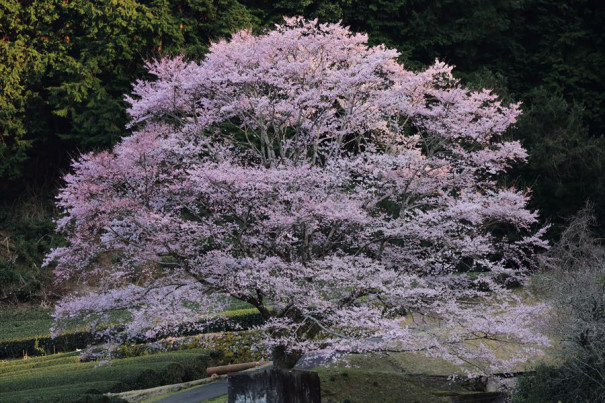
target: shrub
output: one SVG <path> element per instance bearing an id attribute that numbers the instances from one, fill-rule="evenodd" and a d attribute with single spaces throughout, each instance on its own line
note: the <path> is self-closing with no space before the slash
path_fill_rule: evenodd
<path id="1" fill-rule="evenodd" d="M 57 353 L 60 352 L 67 352 L 85 348 L 90 344 L 98 340 L 90 332 L 83 331 L 63 334 L 53 339 L 50 335 L 38 337 L 22 339 L 0 341 L 0 358 L 4 359 L 9 358 L 16 358 L 21 357 L 26 353 L 31 356 Z"/>
<path id="2" fill-rule="evenodd" d="M 547 403 L 572 402 L 576 403 L 585 402 L 602 402 L 605 397 L 602 383 L 598 380 L 601 375 L 599 368 L 586 366 L 584 373 L 578 373 L 576 364 L 568 362 L 560 366 L 544 365 L 538 366 L 533 374 L 521 377 L 518 382 L 517 389 L 514 399 L 514 403 Z"/>
<path id="3" fill-rule="evenodd" d="M 195 366 L 195 368 L 202 367 L 204 371 L 208 364 L 208 360 L 216 362 L 227 363 L 258 361 L 266 358 L 267 352 L 261 347 L 262 333 L 257 331 L 239 331 L 237 332 L 227 332 L 203 334 L 195 336 L 176 338 L 169 338 L 151 343 L 143 344 L 135 344 L 123 345 L 118 348 L 115 354 L 117 358 L 137 357 L 161 351 L 168 351 L 187 350 L 200 348 L 204 348 L 213 351 L 209 359 Z M 189 378 L 195 379 L 195 375 Z"/>
<path id="4" fill-rule="evenodd" d="M 605 401 L 605 250 L 592 230 L 596 222 L 591 206 L 587 206 L 570 221 L 569 226 L 563 231 L 560 241 L 544 256 L 544 262 L 547 269 L 536 282 L 539 290 L 550 300 L 553 312 L 547 325 L 548 330 L 554 338 L 560 342 L 557 352 L 560 366 L 540 366 L 534 376 L 523 379 L 519 385 L 520 396 L 517 401 L 532 402 L 552 401 L 587 402 Z"/>
<path id="5" fill-rule="evenodd" d="M 21 301 L 28 301 L 45 299 L 48 291 L 45 286 L 49 283 L 50 270 L 41 268 L 43 258 L 50 248 L 59 244 L 60 237 L 54 233 L 51 212 L 41 206 L 42 202 L 38 200 L 21 202 L 21 209 L 15 208 L 9 208 L 5 205 L 0 205 L 0 241 L 3 245 L 0 249 L 0 302 L 15 303 Z M 36 209 L 35 213 L 27 214 L 25 210 Z"/>

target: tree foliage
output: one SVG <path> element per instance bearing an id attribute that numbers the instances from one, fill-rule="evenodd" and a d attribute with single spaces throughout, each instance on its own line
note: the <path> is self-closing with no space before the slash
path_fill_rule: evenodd
<path id="1" fill-rule="evenodd" d="M 82 0 L 20 1 L 3 0 L 0 4 L 1 69 L 0 74 L 3 91 L 0 100 L 2 108 L 0 152 L 0 177 L 16 178 L 22 174 L 24 163 L 27 159 L 41 159 L 46 162 L 64 159 L 76 147 L 82 150 L 108 147 L 122 136 L 127 119 L 123 95 L 128 92 L 133 78 L 142 74 L 143 60 L 165 53 L 177 52 L 198 57 L 206 50 L 210 39 L 252 25 L 254 19 L 243 6 L 234 0 L 190 0 L 172 1 L 154 0 L 144 1 L 118 0 L 86 1 Z M 34 173 L 27 180 L 36 181 L 35 175 L 44 172 L 33 167 Z"/>
<path id="2" fill-rule="evenodd" d="M 400 51 L 402 60 L 407 66 L 417 69 L 430 65 L 436 57 L 456 67 L 456 74 L 470 84 L 488 74 L 499 79 L 488 84 L 498 86 L 501 94 L 524 103 L 524 114 L 514 135 L 521 140 L 531 156 L 527 167 L 512 178 L 532 187 L 535 192 L 534 202 L 546 219 L 557 223 L 557 229 L 562 227 L 563 218 L 581 209 L 586 199 L 594 200 L 596 213 L 601 221 L 605 215 L 603 151 L 605 90 L 605 36 L 601 27 L 605 25 L 604 3 L 596 0 L 576 0 L 569 2 L 550 0 L 512 0 L 482 1 L 440 0 L 430 1 L 404 0 L 388 1 L 384 0 L 362 1 L 345 1 L 304 2 L 288 1 L 277 2 L 264 18 L 270 20 L 280 13 L 291 15 L 301 14 L 331 20 L 341 19 L 354 30 L 368 33 L 372 44 L 384 43 Z M 332 9 L 332 14 L 319 14 L 318 9 Z"/>
<path id="3" fill-rule="evenodd" d="M 0 0 L 0 199 L 4 211 L 30 187 L 49 201 L 56 190 L 59 174 L 67 168 L 69 156 L 81 151 L 107 148 L 127 132 L 122 129 L 128 121 L 123 94 L 130 92 L 132 80 L 146 77 L 143 62 L 163 54 L 181 53 L 196 59 L 206 52 L 209 39 L 225 36 L 240 28 L 253 26 L 258 32 L 281 20 L 282 15 L 303 15 L 325 21 L 341 20 L 355 31 L 368 32 L 370 44 L 384 43 L 402 53 L 399 58 L 407 67 L 422 70 L 437 58 L 457 67 L 454 73 L 472 88 L 493 88 L 509 102 L 523 101 L 523 113 L 512 136 L 522 142 L 529 154 L 528 165 L 511 173 L 506 180 L 533 188 L 532 206 L 541 210 L 542 218 L 554 222 L 558 233 L 564 217 L 578 210 L 587 198 L 595 201 L 595 213 L 600 221 L 605 217 L 605 176 L 603 162 L 605 47 L 603 33 L 604 3 L 594 0 L 522 0 L 475 1 L 445 0 L 424 1 L 412 0 L 317 0 L 246 1 L 224 0 L 104 0 L 92 2 L 81 0 L 20 1 Z M 4 231 L 13 225 L 8 220 L 0 224 Z M 20 256 L 20 262 L 31 257 Z"/>
<path id="4" fill-rule="evenodd" d="M 500 186 L 499 177 L 513 164 L 527 157 L 519 142 L 501 138 L 519 114 L 518 104 L 504 105 L 489 90 L 469 91 L 462 87 L 449 66 L 438 61 L 422 72 L 407 71 L 396 61 L 398 53 L 383 46 L 367 47 L 367 35 L 354 34 L 340 25 L 293 18 L 275 30 L 256 37 L 246 30 L 213 44 L 202 63 L 186 62 L 180 57 L 150 63 L 147 68 L 158 80 L 137 82 L 130 103 L 131 124 L 138 129 L 110 151 L 82 156 L 75 164 L 58 199 L 64 213 L 58 224 L 70 245 L 53 250 L 48 261 L 56 260 L 59 280 L 75 279 L 96 289 L 88 295 L 68 297 L 57 309 L 58 320 L 80 315 L 102 318 L 107 311 L 124 308 L 130 312 L 122 338 L 153 337 L 204 315 L 220 315 L 226 295 L 255 306 L 266 320 L 264 327 L 277 364 L 290 367 L 305 350 L 336 354 L 348 351 L 421 350 L 453 360 L 487 360 L 509 368 L 517 363 L 515 355 L 503 356 L 473 343 L 503 338 L 520 343 L 518 354 L 536 354 L 535 345 L 545 341 L 525 326 L 540 307 L 525 306 L 509 289 L 524 283 L 533 266 L 533 251 L 544 247 L 543 230 L 534 232 L 538 214 L 525 208 L 528 198 L 523 190 Z M 429 312 L 440 325 L 411 319 Z"/>
<path id="5" fill-rule="evenodd" d="M 572 102 L 559 94 L 550 92 L 545 87 L 537 88 L 527 99 L 528 105 L 524 118 L 520 120 L 514 132 L 517 136 L 523 138 L 524 144 L 531 150 L 528 163 L 518 172 L 524 181 L 532 185 L 533 191 L 532 206 L 539 207 L 545 217 L 549 217 L 557 224 L 557 233 L 564 229 L 566 224 L 563 218 L 573 216 L 587 199 L 594 200 L 593 211 L 596 217 L 605 217 L 605 204 L 601 202 L 605 197 L 605 137 L 591 137 L 581 105 Z"/>

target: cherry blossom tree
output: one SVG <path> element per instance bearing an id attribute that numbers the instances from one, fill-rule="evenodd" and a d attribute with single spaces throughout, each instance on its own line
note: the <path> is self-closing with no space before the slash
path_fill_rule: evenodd
<path id="1" fill-rule="evenodd" d="M 503 185 L 502 173 L 527 156 L 519 142 L 506 140 L 505 133 L 520 114 L 519 104 L 503 105 L 491 91 L 467 91 L 452 74 L 452 67 L 438 61 L 422 72 L 407 71 L 397 60 L 398 53 L 383 46 L 368 47 L 366 35 L 353 33 L 342 25 L 293 18 L 259 37 L 246 30 L 213 44 L 203 62 L 189 62 L 180 57 L 150 62 L 147 67 L 156 80 L 137 82 L 129 101 L 134 133 L 109 151 L 84 155 L 75 162 L 57 201 L 64 213 L 57 226 L 69 243 L 51 252 L 46 262 L 54 262 L 59 281 L 81 284 L 79 291 L 65 298 L 56 308 L 57 328 L 73 317 L 86 317 L 100 327 L 105 321 L 120 324 L 110 311 L 129 311 L 119 327 L 122 341 L 156 337 L 220 316 L 233 297 L 256 307 L 265 320 L 264 331 L 276 365 L 290 368 L 304 352 L 422 351 L 458 362 L 489 362 L 507 369 L 536 352 L 546 340 L 529 327 L 541 307 L 524 304 L 512 290 L 524 284 L 533 268 L 533 252 L 547 246 L 536 226 L 538 213 L 527 210 L 528 191 Z M 517 354 L 499 355 L 487 346 L 497 341 L 518 343 Z"/>

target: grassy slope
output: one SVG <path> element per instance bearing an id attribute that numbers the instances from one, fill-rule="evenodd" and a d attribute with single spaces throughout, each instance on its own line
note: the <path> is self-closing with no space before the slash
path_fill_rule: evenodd
<path id="1" fill-rule="evenodd" d="M 205 376 L 207 350 L 194 349 L 175 352 L 113 360 L 110 365 L 97 367 L 95 362 L 82 363 L 78 362 L 78 352 L 19 360 L 0 361 L 0 401 L 5 402 L 33 401 L 62 402 L 76 401 L 92 391 L 101 392 L 115 391 L 139 387 L 144 383 L 149 387 L 165 383 L 182 382 L 182 378 L 186 370 L 200 377 Z"/>
<path id="2" fill-rule="evenodd" d="M 327 403 L 348 401 L 352 403 L 359 402 L 407 402 L 411 403 L 434 402 L 441 402 L 446 403 L 451 401 L 449 397 L 438 397 L 432 392 L 443 391 L 465 391 L 459 386 L 450 382 L 445 378 L 426 375 L 411 375 L 400 373 L 380 371 L 336 368 L 337 369 L 322 369 L 318 371 L 320 376 L 322 397 L 322 401 Z"/>
<path id="3" fill-rule="evenodd" d="M 27 338 L 43 335 L 48 335 L 53 321 L 50 315 L 52 311 L 48 309 L 32 308 L 27 309 L 9 310 L 0 310 L 0 341 Z"/>
<path id="4" fill-rule="evenodd" d="M 463 387 L 458 383 L 448 381 L 447 377 L 453 374 L 462 374 L 460 368 L 446 361 L 435 358 L 428 358 L 420 354 L 406 353 L 398 353 L 387 356 L 376 354 L 350 355 L 345 362 L 340 362 L 326 368 L 317 368 L 321 383 L 322 401 L 327 403 L 356 402 L 407 402 L 411 403 L 420 402 L 450 403 L 451 399 L 447 396 L 439 395 L 439 392 L 449 392 L 468 393 L 468 389 Z M 223 403 L 227 401 L 225 396 L 215 399 L 212 403 Z"/>
<path id="5" fill-rule="evenodd" d="M 335 403 L 348 402 L 353 403 L 382 402 L 386 403 L 391 402 L 426 403 L 424 402 L 448 403 L 452 400 L 447 396 L 440 396 L 438 392 L 452 392 L 467 393 L 468 391 L 457 384 L 448 381 L 445 377 L 430 375 L 414 375 L 396 372 L 339 368 L 322 369 L 318 369 L 321 385 L 322 402 L 329 403 Z M 210 401 L 214 403 L 227 403 L 227 396 L 225 395 Z M 156 400 L 150 398 L 150 402 Z"/>
<path id="6" fill-rule="evenodd" d="M 327 402 L 402 401 L 410 402 L 439 401 L 447 402 L 449 398 L 432 394 L 441 391 L 465 391 L 460 386 L 447 381 L 444 376 L 462 373 L 460 368 L 443 360 L 427 358 L 419 354 L 401 353 L 388 356 L 374 355 L 350 356 L 349 361 L 350 368 L 339 365 L 335 367 L 319 369 L 323 400 Z M 33 358 L 27 361 L 19 360 L 0 362 L 0 401 L 34 400 L 41 396 L 48 396 L 51 402 L 64 397 L 80 396 L 91 388 L 102 392 L 114 390 L 118 382 L 135 384 L 124 374 L 136 374 L 148 369 L 160 371 L 173 361 L 182 363 L 189 351 L 167 354 L 116 360 L 111 368 L 92 369 L 94 363 L 78 364 L 74 353 L 47 357 Z M 48 310 L 0 312 L 0 339 L 32 336 L 46 333 L 51 323 Z M 230 308 L 233 315 L 247 306 L 234 303 Z"/>
<path id="7" fill-rule="evenodd" d="M 449 375 L 462 373 L 459 367 L 440 359 L 428 358 L 420 354 L 406 353 L 398 353 L 389 355 L 375 354 L 350 355 L 344 363 L 337 363 L 326 368 L 317 368 L 321 383 L 322 401 L 328 403 L 348 401 L 352 403 L 373 401 L 380 402 L 445 402 L 450 402 L 450 398 L 437 396 L 434 392 L 462 392 L 466 391 L 459 384 L 446 380 Z"/>
<path id="8" fill-rule="evenodd" d="M 376 402 L 387 403 L 391 402 L 424 403 L 428 402 L 441 403 L 451 403 L 450 397 L 437 395 L 433 393 L 450 391 L 457 392 L 466 392 L 466 390 L 442 377 L 437 377 L 429 375 L 410 375 L 401 373 L 340 368 L 318 369 L 321 385 L 322 403 L 339 403 L 343 402 L 358 403 Z M 213 403 L 227 403 L 227 396 L 225 395 L 209 401 Z"/>

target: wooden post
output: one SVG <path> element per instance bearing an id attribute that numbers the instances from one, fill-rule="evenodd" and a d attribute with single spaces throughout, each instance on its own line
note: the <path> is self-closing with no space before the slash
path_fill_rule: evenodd
<path id="1" fill-rule="evenodd" d="M 206 371 L 208 376 L 217 375 L 221 375 L 229 373 L 237 372 L 257 367 L 262 365 L 266 363 L 265 361 L 257 361 L 259 362 L 254 362 L 235 364 L 213 367 L 208 367 Z"/>

